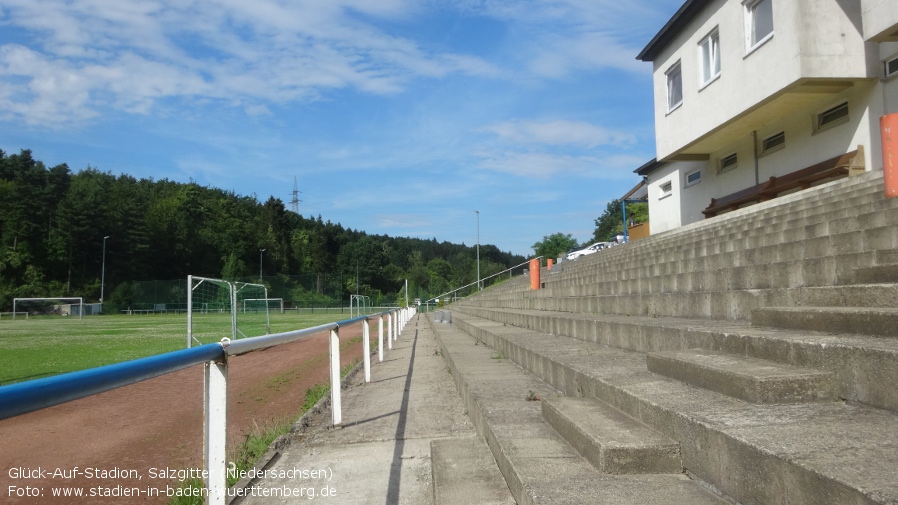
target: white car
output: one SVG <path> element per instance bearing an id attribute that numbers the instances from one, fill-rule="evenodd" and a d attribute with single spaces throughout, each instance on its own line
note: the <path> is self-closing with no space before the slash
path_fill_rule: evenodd
<path id="1" fill-rule="evenodd" d="M 576 259 L 582 256 L 591 254 L 611 246 L 608 242 L 598 242 L 588 246 L 584 248 L 573 251 L 566 254 L 564 260 L 571 260 Z"/>

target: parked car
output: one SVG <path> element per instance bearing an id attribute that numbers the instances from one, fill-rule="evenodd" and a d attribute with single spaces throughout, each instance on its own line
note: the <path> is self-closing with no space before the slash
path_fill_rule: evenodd
<path id="1" fill-rule="evenodd" d="M 607 242 L 596 242 L 584 248 L 578 249 L 567 253 L 564 258 L 566 260 L 571 260 L 576 259 L 582 256 L 592 254 L 598 251 L 606 248 L 611 245 Z"/>
<path id="2" fill-rule="evenodd" d="M 627 242 L 628 237 L 622 234 L 619 234 L 612 237 L 612 245 L 619 245 Z"/>

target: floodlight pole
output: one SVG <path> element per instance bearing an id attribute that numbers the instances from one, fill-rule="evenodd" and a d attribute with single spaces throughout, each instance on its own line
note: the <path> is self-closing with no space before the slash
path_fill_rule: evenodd
<path id="1" fill-rule="evenodd" d="M 479 220 L 479 210 L 475 210 L 477 217 L 477 244 L 476 248 L 477 254 L 477 284 L 478 290 L 482 289 L 480 278 L 480 267 L 479 244 L 479 235 L 480 231 Z"/>
<path id="2" fill-rule="evenodd" d="M 262 280 L 263 258 L 263 253 L 267 250 L 263 248 L 264 249 L 260 249 L 260 272 L 259 281 L 261 282 Z"/>
<path id="3" fill-rule="evenodd" d="M 101 279 L 101 286 L 100 303 L 101 305 L 100 310 L 102 314 L 102 306 L 104 299 L 105 272 L 105 260 L 106 240 L 111 236 L 103 236 L 102 258 Z"/>

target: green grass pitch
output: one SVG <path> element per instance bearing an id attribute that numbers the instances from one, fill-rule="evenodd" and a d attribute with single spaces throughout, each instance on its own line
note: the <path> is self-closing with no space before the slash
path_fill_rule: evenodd
<path id="1" fill-rule="evenodd" d="M 126 361 L 186 348 L 187 323 L 186 314 L 120 315 L 87 316 L 82 319 L 74 317 L 19 317 L 15 320 L 5 317 L 0 322 L 0 385 L 24 381 Z M 301 329 L 350 318 L 348 312 L 313 313 L 270 313 L 271 334 Z M 223 335 L 230 338 L 229 315 L 215 316 L 222 321 Z M 219 341 L 221 337 L 204 334 L 200 340 L 204 343 Z"/>

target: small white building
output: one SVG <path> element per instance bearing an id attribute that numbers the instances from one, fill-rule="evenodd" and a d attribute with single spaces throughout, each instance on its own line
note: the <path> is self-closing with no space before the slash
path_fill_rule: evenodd
<path id="1" fill-rule="evenodd" d="M 882 170 L 880 116 L 898 111 L 898 0 L 687 0 L 636 58 L 652 62 L 657 159 L 635 171 L 647 178 L 652 234 L 710 217 L 712 198 L 721 199 L 781 177 L 819 164 L 862 148 L 850 162 L 855 169 Z"/>

